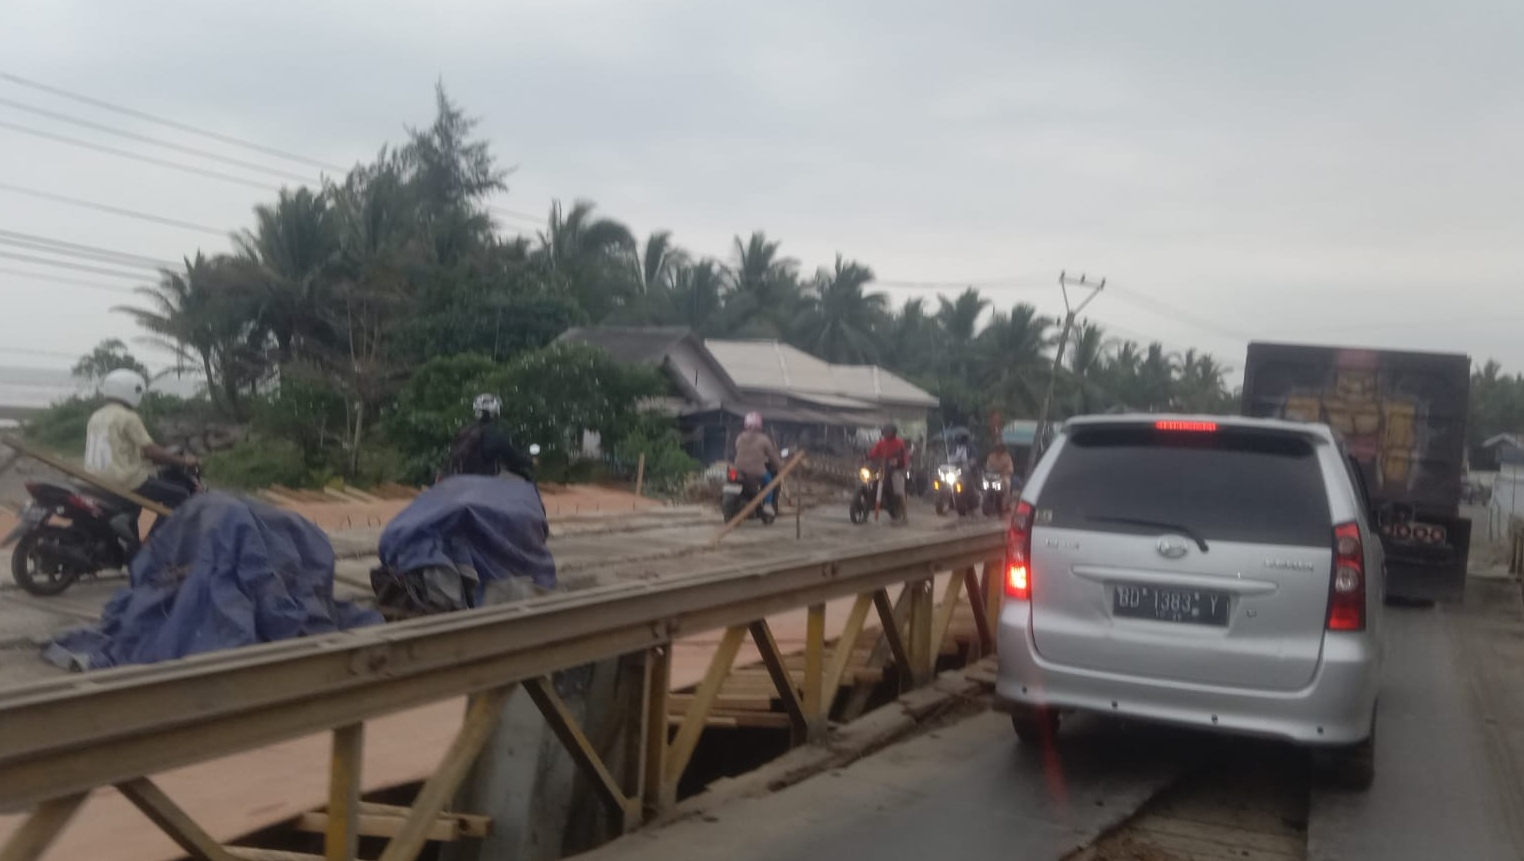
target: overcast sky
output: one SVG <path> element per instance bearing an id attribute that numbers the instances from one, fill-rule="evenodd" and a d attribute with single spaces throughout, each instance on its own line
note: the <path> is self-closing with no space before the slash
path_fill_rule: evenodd
<path id="1" fill-rule="evenodd" d="M 811 270 L 838 251 L 871 264 L 897 301 L 917 294 L 900 282 L 986 282 L 1001 306 L 1027 299 L 1056 314 L 1060 269 L 1108 276 L 1109 288 L 1090 308 L 1116 334 L 1207 350 L 1238 366 L 1248 337 L 1464 351 L 1524 371 L 1524 50 L 1524 3 L 1479 0 L 992 2 L 742 2 L 651 0 L 403 3 L 11 0 L 0 5 L 0 71 L 321 160 L 349 165 L 432 118 L 432 84 L 441 77 L 515 173 L 498 206 L 541 216 L 553 199 L 589 198 L 638 233 L 670 228 L 687 249 L 729 259 L 732 236 L 763 228 Z M 278 185 L 281 179 L 84 129 L 0 102 L 0 182 L 231 231 L 274 193 L 41 139 L 8 126 L 21 126 Z M 61 365 L 105 336 L 133 337 L 133 326 L 109 307 L 131 296 L 12 274 L 11 269 L 124 287 L 132 280 L 0 257 L 0 350 L 0 364 Z M 167 259 L 230 245 L 217 236 L 36 199 L 0 186 L 0 229 Z M 315 177 L 319 170 L 101 110 L 0 79 L 2 99 Z M 532 221 L 505 217 L 503 227 L 533 231 Z M 41 255 L 10 243 L 0 253 Z"/>

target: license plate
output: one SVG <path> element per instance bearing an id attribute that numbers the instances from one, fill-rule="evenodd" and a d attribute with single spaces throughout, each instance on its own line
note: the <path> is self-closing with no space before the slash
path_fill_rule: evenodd
<path id="1" fill-rule="evenodd" d="M 1126 584 L 1117 584 L 1114 590 L 1113 610 L 1115 616 L 1159 621 L 1213 625 L 1227 625 L 1230 597 L 1225 593 L 1216 591 Z"/>
<path id="2" fill-rule="evenodd" d="M 723 495 L 736 495 L 740 494 L 742 489 L 740 484 L 734 483 L 729 483 L 724 486 L 722 491 Z"/>

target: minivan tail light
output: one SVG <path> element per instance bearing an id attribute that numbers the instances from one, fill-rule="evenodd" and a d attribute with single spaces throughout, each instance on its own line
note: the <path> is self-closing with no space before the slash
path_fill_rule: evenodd
<path id="1" fill-rule="evenodd" d="M 1032 529 L 1035 512 L 1029 503 L 1022 500 L 1015 509 L 1007 534 L 1007 549 L 1005 563 L 1005 593 L 1008 598 L 1024 601 L 1031 601 L 1032 573 L 1030 565 Z"/>
<path id="2" fill-rule="evenodd" d="M 1352 522 L 1336 526 L 1334 532 L 1334 560 L 1331 580 L 1327 629 L 1333 631 L 1361 631 L 1365 626 L 1366 581 L 1364 567 L 1363 545 L 1358 524 Z"/>
<path id="3" fill-rule="evenodd" d="M 1202 421 L 1160 420 L 1155 423 L 1155 429 L 1162 431 L 1193 432 L 1200 432 L 1209 433 L 1218 431 L 1218 424 L 1214 422 Z"/>

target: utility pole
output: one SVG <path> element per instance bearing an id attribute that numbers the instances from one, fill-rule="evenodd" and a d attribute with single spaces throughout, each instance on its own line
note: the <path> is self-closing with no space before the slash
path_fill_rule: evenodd
<path id="1" fill-rule="evenodd" d="M 1062 270 L 1058 280 L 1063 295 L 1066 311 L 1047 389 L 1038 420 L 1024 475 L 1029 479 L 1036 465 L 1047 435 L 1050 411 L 1057 377 L 1072 328 L 1078 315 L 1104 288 L 1106 281 L 1104 277 L 1096 284 L 1090 284 L 1083 273 L 1077 280 L 1070 277 Z M 1071 305 L 1068 290 L 1069 285 L 1092 291 L 1077 305 Z"/>

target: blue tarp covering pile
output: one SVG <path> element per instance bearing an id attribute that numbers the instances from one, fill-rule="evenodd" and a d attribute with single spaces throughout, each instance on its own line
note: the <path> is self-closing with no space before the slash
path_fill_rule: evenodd
<path id="1" fill-rule="evenodd" d="M 56 664 L 82 669 L 157 662 L 205 652 L 329 632 L 383 621 L 379 614 L 333 598 L 335 555 L 326 535 L 315 525 L 293 513 L 229 494 L 211 492 L 192 497 L 158 528 L 130 564 L 131 585 L 112 598 L 98 627 L 70 631 L 51 644 L 45 656 Z"/>
<path id="2" fill-rule="evenodd" d="M 461 475 L 445 479 L 421 494 L 389 523 L 382 535 L 379 548 L 382 566 L 400 575 L 431 568 L 471 569 L 478 580 L 472 606 L 482 606 L 485 590 L 491 582 L 511 577 L 525 577 L 544 590 L 556 587 L 556 565 L 547 546 L 549 531 L 545 511 L 536 487 L 530 483 L 483 476 Z"/>

